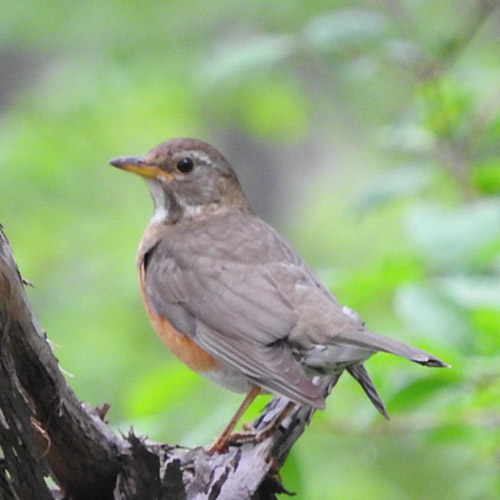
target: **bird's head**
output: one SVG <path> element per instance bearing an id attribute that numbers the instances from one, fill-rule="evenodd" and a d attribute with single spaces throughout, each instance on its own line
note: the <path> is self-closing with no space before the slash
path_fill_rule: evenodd
<path id="1" fill-rule="evenodd" d="M 215 148 L 204 142 L 189 138 L 179 138 L 163 142 L 141 157 L 122 157 L 111 159 L 110 164 L 121 169 L 138 174 L 145 179 L 149 187 L 155 206 L 154 222 L 168 222 L 173 223 L 215 212 L 227 210 L 250 210 L 248 203 L 242 191 L 235 172 L 221 153 Z"/>

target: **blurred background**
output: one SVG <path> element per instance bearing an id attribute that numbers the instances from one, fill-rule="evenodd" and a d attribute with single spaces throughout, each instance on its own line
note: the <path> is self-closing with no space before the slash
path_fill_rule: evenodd
<path id="1" fill-rule="evenodd" d="M 499 499 L 500 495 L 500 11 L 492 0 L 278 1 L 229 2 L 99 1 L 3 1 L 0 22 L 0 218 L 24 277 L 35 285 L 27 291 L 77 397 L 95 406 L 109 401 L 112 427 L 126 433 L 130 426 L 153 439 L 186 445 L 206 445 L 222 428 L 242 399 L 201 379 L 175 360 L 156 338 L 143 312 L 136 283 L 135 250 L 153 207 L 142 180 L 107 166 L 110 156 L 141 154 L 162 141 L 177 136 L 194 136 L 215 144 L 234 165 L 256 212 L 288 237 L 342 302 L 357 310 L 373 330 L 419 345 L 452 364 L 451 370 L 430 370 L 380 353 L 367 364 L 392 417 L 389 423 L 379 416 L 354 381 L 345 376 L 291 453 L 283 472 L 284 485 L 302 499 Z M 262 397 L 251 410 L 256 415 L 267 401 Z"/>

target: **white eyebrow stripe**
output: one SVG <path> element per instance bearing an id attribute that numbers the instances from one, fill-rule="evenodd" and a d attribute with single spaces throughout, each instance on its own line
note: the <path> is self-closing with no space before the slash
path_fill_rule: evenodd
<path id="1" fill-rule="evenodd" d="M 195 161 L 202 163 L 208 164 L 210 161 L 210 156 L 206 153 L 202 151 L 198 150 L 188 150 L 188 155 Z"/>

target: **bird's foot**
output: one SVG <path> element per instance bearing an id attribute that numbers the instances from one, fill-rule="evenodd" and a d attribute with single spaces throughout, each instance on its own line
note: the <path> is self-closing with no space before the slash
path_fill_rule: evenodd
<path id="1" fill-rule="evenodd" d="M 223 432 L 207 450 L 207 455 L 212 455 L 216 453 L 226 453 L 230 446 L 241 446 L 250 443 L 257 444 L 273 436 L 280 426 L 284 419 L 291 411 L 295 404 L 293 402 L 289 402 L 277 417 L 261 430 L 255 429 L 252 425 L 245 423 L 243 425 L 243 432 Z M 229 426 L 226 430 L 230 430 Z"/>
<path id="2" fill-rule="evenodd" d="M 227 453 L 229 446 L 240 446 L 244 444 L 261 441 L 260 436 L 260 432 L 256 431 L 250 424 L 243 424 L 243 432 L 234 432 L 227 436 L 220 436 L 214 440 L 213 444 L 206 450 L 208 455 Z"/>

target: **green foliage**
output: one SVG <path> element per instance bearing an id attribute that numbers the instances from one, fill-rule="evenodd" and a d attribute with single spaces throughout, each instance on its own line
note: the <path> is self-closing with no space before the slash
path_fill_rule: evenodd
<path id="1" fill-rule="evenodd" d="M 500 194 L 500 162 L 496 159 L 491 159 L 475 165 L 471 173 L 471 180 L 475 188 L 483 195 L 496 195 Z"/>
<path id="2" fill-rule="evenodd" d="M 134 252 L 152 208 L 144 185 L 106 165 L 111 156 L 142 153 L 166 138 L 187 135 L 207 139 L 229 155 L 252 199 L 267 200 L 254 208 L 289 237 L 342 302 L 358 310 L 372 329 L 414 343 L 451 363 L 451 370 L 428 370 L 380 353 L 367 364 L 393 419 L 382 421 L 353 381 L 344 376 L 293 451 L 283 471 L 285 485 L 301 498 L 440 499 L 490 499 L 500 497 L 498 466 L 500 443 L 500 79 L 498 17 L 495 2 L 402 1 L 385 3 L 300 1 L 204 2 L 39 2 L 23 0 L 1 10 L 0 64 L 15 61 L 0 73 L 0 103 L 0 216 L 23 273 L 35 286 L 29 296 L 78 397 L 93 404 L 111 403 L 110 421 L 124 433 L 130 425 L 154 439 L 191 445 L 209 443 L 226 422 L 241 399 L 202 380 L 173 359 L 154 336 L 140 304 L 134 269 Z M 262 399 L 248 414 L 249 420 L 265 405 Z"/>

